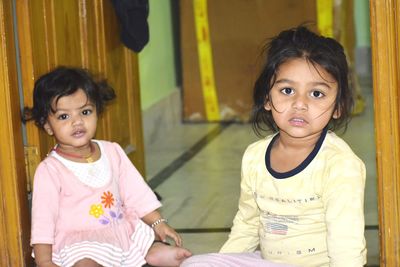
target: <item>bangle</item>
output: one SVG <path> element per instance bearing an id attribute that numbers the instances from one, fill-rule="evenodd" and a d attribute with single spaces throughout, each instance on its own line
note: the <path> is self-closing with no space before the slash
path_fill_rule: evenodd
<path id="1" fill-rule="evenodd" d="M 162 222 L 163 222 L 167 223 L 167 219 L 161 218 L 157 220 L 151 224 L 151 228 L 155 228 L 154 227 Z"/>

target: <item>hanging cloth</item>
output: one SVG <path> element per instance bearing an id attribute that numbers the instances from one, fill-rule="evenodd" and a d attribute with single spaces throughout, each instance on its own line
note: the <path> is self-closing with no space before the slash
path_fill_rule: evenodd
<path id="1" fill-rule="evenodd" d="M 149 4 L 148 0 L 112 0 L 113 5 L 121 28 L 120 37 L 123 44 L 130 49 L 136 52 L 140 52 L 149 41 L 149 29 L 147 20 L 149 13 Z"/>

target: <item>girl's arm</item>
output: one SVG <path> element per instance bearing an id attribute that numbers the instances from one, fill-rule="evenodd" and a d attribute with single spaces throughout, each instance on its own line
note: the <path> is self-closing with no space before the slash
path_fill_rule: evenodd
<path id="1" fill-rule="evenodd" d="M 233 224 L 229 238 L 219 252 L 227 253 L 253 252 L 259 244 L 259 237 L 258 233 L 259 221 L 259 216 L 260 212 L 253 195 L 254 190 L 251 185 L 253 176 L 251 173 L 252 166 L 251 159 L 255 157 L 249 148 L 248 148 L 245 153 L 242 160 L 241 189 L 238 211 L 234 219 Z"/>
<path id="2" fill-rule="evenodd" d="M 147 224 L 150 226 L 151 225 L 158 220 L 163 218 L 162 217 L 161 214 L 156 210 L 155 210 L 142 217 L 142 220 Z M 166 222 L 162 222 L 159 224 L 164 223 Z"/>
<path id="3" fill-rule="evenodd" d="M 248 191 L 242 188 L 239 202 L 239 206 L 238 211 L 233 221 L 233 227 L 231 228 L 231 232 L 228 239 L 223 246 L 220 251 L 222 253 L 230 253 L 251 252 L 255 251 L 259 243 L 258 229 L 259 221 L 259 212 L 252 195 L 248 193 Z"/>
<path id="4" fill-rule="evenodd" d="M 111 146 L 107 144 L 107 148 L 111 151 L 112 163 L 119 171 L 119 187 L 121 199 L 125 207 L 125 210 L 128 215 L 138 216 L 142 218 L 161 207 L 161 204 L 152 190 L 126 155 L 122 148 L 116 143 L 112 143 Z"/>
<path id="5" fill-rule="evenodd" d="M 366 245 L 364 235 L 364 193 L 366 173 L 364 164 L 358 158 L 352 157 L 349 157 L 336 160 L 331 160 L 332 166 L 329 177 L 325 183 L 323 197 L 326 213 L 327 237 L 328 253 L 331 261 L 329 266 L 352 267 L 358 267 L 363 266 L 366 262 Z"/>
<path id="6" fill-rule="evenodd" d="M 52 261 L 52 245 L 50 244 L 37 244 L 33 245 L 33 246 L 35 258 L 35 261 L 38 267 L 58 267 L 58 265 L 54 264 Z"/>
<path id="7" fill-rule="evenodd" d="M 52 261 L 52 244 L 55 242 L 54 237 L 57 214 L 58 214 L 59 210 L 58 204 L 59 200 L 60 185 L 57 178 L 54 178 L 61 176 L 46 162 L 42 162 L 37 168 L 35 173 L 33 190 L 32 205 L 31 239 L 31 243 L 33 246 L 35 261 L 39 267 L 56 266 Z"/>
<path id="8" fill-rule="evenodd" d="M 161 215 L 157 210 L 161 205 L 154 193 L 144 180 L 143 178 L 131 162 L 122 149 L 118 144 L 114 143 L 114 146 L 118 154 L 118 158 L 120 159 L 119 165 L 120 173 L 120 193 L 126 209 L 127 214 L 134 214 L 140 217 L 146 224 L 151 225 L 163 217 Z M 165 242 L 167 237 L 171 237 L 178 246 L 182 246 L 182 239 L 165 221 L 161 221 L 152 227 L 155 232 L 160 239 Z"/>

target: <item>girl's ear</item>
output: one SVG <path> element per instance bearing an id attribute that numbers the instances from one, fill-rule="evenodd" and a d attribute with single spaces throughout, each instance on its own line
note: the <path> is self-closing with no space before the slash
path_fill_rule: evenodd
<path id="1" fill-rule="evenodd" d="M 54 134 L 51 128 L 51 127 L 48 122 L 46 122 L 43 127 L 44 127 L 44 129 L 47 133 L 47 134 L 51 135 L 50 136 Z"/>
<path id="2" fill-rule="evenodd" d="M 332 119 L 339 119 L 341 115 L 340 108 L 339 106 L 334 112 L 332 117 L 334 118 Z"/>
<path id="3" fill-rule="evenodd" d="M 270 102 L 268 98 L 267 98 L 264 105 L 264 109 L 268 111 L 271 111 L 272 109 L 272 107 Z"/>

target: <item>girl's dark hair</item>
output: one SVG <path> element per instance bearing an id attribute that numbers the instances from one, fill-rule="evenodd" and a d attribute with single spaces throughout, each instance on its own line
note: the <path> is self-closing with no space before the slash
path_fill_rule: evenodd
<path id="1" fill-rule="evenodd" d="M 331 119 L 328 125 L 328 129 L 333 130 L 337 130 L 344 126 L 346 130 L 354 103 L 353 94 L 348 82 L 348 67 L 346 57 L 343 48 L 336 40 L 318 35 L 303 26 L 299 27 L 283 31 L 279 35 L 275 37 L 264 47 L 263 54 L 266 55 L 266 62 L 258 78 L 255 83 L 253 96 L 254 104 L 251 119 L 254 131 L 260 136 L 263 131 L 271 130 L 275 132 L 279 130 L 272 117 L 272 112 L 264 109 L 264 105 L 269 99 L 270 91 L 275 82 L 277 71 L 281 65 L 291 59 L 302 58 L 314 65 L 319 65 L 333 77 L 338 84 L 338 92 L 336 98 L 334 110 L 340 111 L 340 117 L 337 119 Z"/>
<path id="2" fill-rule="evenodd" d="M 55 112 L 51 106 L 54 99 L 56 103 L 61 97 L 73 94 L 78 90 L 82 89 L 88 98 L 96 107 L 97 114 L 100 114 L 104 109 L 105 104 L 116 97 L 114 90 L 109 86 L 105 80 L 96 81 L 90 72 L 85 69 L 60 66 L 40 77 L 35 83 L 33 93 L 33 108 L 26 107 L 24 108 L 23 117 L 23 121 L 34 120 L 36 125 L 42 129 L 50 113 L 51 112 Z"/>

